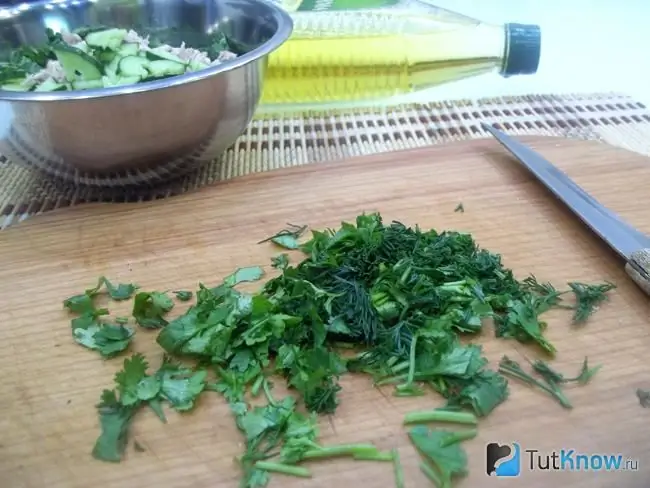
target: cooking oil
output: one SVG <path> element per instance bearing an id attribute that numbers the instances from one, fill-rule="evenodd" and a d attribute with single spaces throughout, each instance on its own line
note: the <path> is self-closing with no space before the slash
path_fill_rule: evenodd
<path id="1" fill-rule="evenodd" d="M 496 25 L 485 23 L 435 8 L 425 12 L 403 8 L 388 8 L 371 10 L 293 11 L 294 30 L 289 40 L 270 55 L 260 105 L 267 110 L 281 109 L 287 106 L 334 106 L 351 102 L 373 100 L 402 95 L 446 83 L 495 71 L 505 76 L 535 73 L 540 55 L 540 30 L 538 26 L 515 24 Z"/>

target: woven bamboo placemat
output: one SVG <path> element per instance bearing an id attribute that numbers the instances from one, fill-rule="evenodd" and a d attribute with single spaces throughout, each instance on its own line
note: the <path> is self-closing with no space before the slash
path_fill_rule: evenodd
<path id="1" fill-rule="evenodd" d="M 62 207 L 100 201 L 123 202 L 166 198 L 207 185 L 251 173 L 389 151 L 412 148 L 458 140 L 488 137 L 480 127 L 481 121 L 497 124 L 502 130 L 515 135 L 542 135 L 597 140 L 650 156 L 650 111 L 642 104 L 622 94 L 611 93 L 597 94 L 539 95 L 403 105 L 387 109 L 339 113 L 318 112 L 287 115 L 277 118 L 260 118 L 252 122 L 248 129 L 222 157 L 193 174 L 155 188 L 142 188 L 137 191 L 101 190 L 94 188 L 64 187 L 35 172 L 4 159 L 0 160 L 0 229 L 35 214 Z"/>

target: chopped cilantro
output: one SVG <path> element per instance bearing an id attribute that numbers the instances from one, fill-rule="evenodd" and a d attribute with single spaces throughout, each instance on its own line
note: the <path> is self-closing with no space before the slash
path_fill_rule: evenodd
<path id="1" fill-rule="evenodd" d="M 180 411 L 184 411 L 191 410 L 194 406 L 196 400 L 205 387 L 205 381 L 208 373 L 204 370 L 194 371 L 175 363 L 170 359 L 166 357 L 162 365 L 156 374 L 160 383 L 160 396 L 169 402 L 174 409 Z"/>
<path id="2" fill-rule="evenodd" d="M 180 290 L 179 291 L 175 291 L 174 293 L 177 299 L 184 302 L 187 301 L 191 300 L 194 294 L 190 291 Z"/>
<path id="3" fill-rule="evenodd" d="M 114 356 L 127 349 L 132 339 L 134 332 L 133 330 L 122 325 L 102 324 L 95 318 L 90 315 L 85 315 L 72 321 L 73 328 L 72 329 L 73 336 L 76 342 L 90 349 L 96 350 L 104 357 L 109 358 Z"/>
<path id="4" fill-rule="evenodd" d="M 67 298 L 63 303 L 65 308 L 74 313 L 84 314 L 95 311 L 95 306 L 92 294 L 85 293 L 83 294 L 77 295 Z"/>
<path id="5" fill-rule="evenodd" d="M 118 301 L 126 300 L 131 298 L 136 292 L 138 288 L 137 285 L 131 284 L 122 284 L 114 285 L 107 279 L 105 277 L 101 277 L 97 288 L 100 289 L 102 282 L 105 286 L 111 299 Z"/>
<path id="6" fill-rule="evenodd" d="M 124 360 L 123 367 L 115 376 L 115 390 L 103 390 L 100 402 L 97 406 L 100 418 L 101 433 L 93 450 L 93 457 L 104 461 L 117 462 L 121 460 L 128 441 L 130 424 L 136 412 L 147 404 L 162 421 L 167 422 L 160 404 L 160 400 L 167 400 L 177 411 L 187 411 L 193 407 L 198 396 L 203 390 L 206 371 L 200 370 L 192 373 L 187 369 L 176 364 L 165 358 L 159 370 L 153 374 L 148 374 L 149 364 L 142 354 L 137 353 Z"/>
<path id="7" fill-rule="evenodd" d="M 154 291 L 155 292 L 140 292 L 136 294 L 134 302 L 132 314 L 136 322 L 144 328 L 155 329 L 164 327 L 168 323 L 163 316 L 174 307 L 174 302 L 166 293 Z"/>
<path id="8" fill-rule="evenodd" d="M 125 406 L 118 401 L 114 391 L 104 390 L 100 402 L 97 406 L 101 429 L 101 433 L 94 446 L 92 454 L 96 459 L 109 462 L 117 462 L 121 461 L 124 451 L 128 442 L 130 425 L 137 409 L 132 406 Z"/>
<path id="9" fill-rule="evenodd" d="M 235 272 L 223 279 L 225 286 L 235 286 L 240 283 L 245 282 L 251 282 L 260 280 L 264 275 L 264 271 L 261 267 L 257 266 L 252 266 L 254 267 L 238 268 Z"/>
<path id="10" fill-rule="evenodd" d="M 127 406 L 136 404 L 141 401 L 149 400 L 154 398 L 159 394 L 161 387 L 160 379 L 155 376 L 151 376 L 147 375 L 148 363 L 142 354 L 136 353 L 130 359 L 125 359 L 123 370 L 116 374 L 115 379 L 120 401 L 123 405 Z"/>

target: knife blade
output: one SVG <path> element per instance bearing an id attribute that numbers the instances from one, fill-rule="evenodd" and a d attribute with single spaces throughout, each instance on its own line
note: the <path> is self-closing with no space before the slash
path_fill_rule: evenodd
<path id="1" fill-rule="evenodd" d="M 650 237 L 637 230 L 612 211 L 601 204 L 578 185 L 567 175 L 535 151 L 487 123 L 482 123 L 483 127 L 542 183 L 595 233 L 626 261 L 625 269 L 628 274 L 643 291 L 650 295 Z"/>

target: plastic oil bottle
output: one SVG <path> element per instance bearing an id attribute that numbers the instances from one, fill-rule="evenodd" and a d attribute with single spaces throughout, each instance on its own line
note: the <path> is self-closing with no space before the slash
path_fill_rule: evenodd
<path id="1" fill-rule="evenodd" d="M 385 8 L 300 11 L 301 3 L 309 2 L 310 7 L 318 8 L 318 0 L 285 0 L 294 22 L 294 31 L 289 40 L 269 57 L 260 106 L 263 111 L 286 110 L 288 105 L 299 108 L 347 106 L 351 103 L 384 99 L 495 71 L 504 76 L 532 74 L 538 69 L 541 47 L 541 35 L 539 26 L 517 24 L 493 25 L 414 0 L 401 0 Z M 356 5 L 369 0 L 355 0 Z M 374 0 L 386 2 L 397 0 Z"/>

